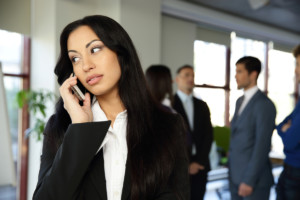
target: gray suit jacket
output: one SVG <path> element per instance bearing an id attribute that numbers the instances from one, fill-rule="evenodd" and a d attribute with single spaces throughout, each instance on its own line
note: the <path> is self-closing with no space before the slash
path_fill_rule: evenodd
<path id="1" fill-rule="evenodd" d="M 271 147 L 271 138 L 275 125 L 276 110 L 274 105 L 268 97 L 259 90 L 254 95 L 250 100 L 240 115 L 237 114 L 241 103 L 241 97 L 237 100 L 235 113 L 231 123 L 231 135 L 229 155 L 229 175 L 230 181 L 236 185 L 238 185 L 243 182 L 253 187 L 271 187 L 274 183 L 272 173 L 272 169 L 269 157 L 268 155 Z"/>

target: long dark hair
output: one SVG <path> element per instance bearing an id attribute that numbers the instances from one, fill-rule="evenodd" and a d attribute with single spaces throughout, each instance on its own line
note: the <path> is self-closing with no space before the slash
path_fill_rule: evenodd
<path id="1" fill-rule="evenodd" d="M 157 100 L 160 104 L 163 100 L 167 96 L 170 100 L 172 106 L 173 100 L 172 79 L 171 72 L 169 68 L 167 66 L 163 65 L 152 65 L 147 68 L 147 69 L 145 74 L 147 83 L 149 87 L 151 93 L 155 100 Z"/>
<path id="2" fill-rule="evenodd" d="M 70 33 L 80 26 L 86 25 L 90 27 L 107 47 L 117 54 L 119 63 L 121 68 L 121 76 L 118 84 L 120 97 L 127 111 L 128 117 L 127 134 L 128 156 L 127 161 L 130 167 L 131 173 L 131 199 L 135 200 L 140 199 L 151 199 L 157 190 L 167 184 L 176 161 L 177 145 L 175 133 L 178 133 L 178 119 L 175 115 L 162 111 L 154 102 L 146 86 L 146 82 L 140 62 L 134 46 L 130 38 L 124 29 L 116 21 L 104 16 L 96 15 L 94 16 L 88 16 L 67 25 L 61 33 L 60 42 L 61 51 L 55 70 L 60 85 L 69 77 L 73 69 L 72 64 L 67 53 L 67 41 Z M 61 97 L 56 104 L 56 113 L 51 117 L 45 130 L 45 134 L 53 144 L 53 148 L 57 149 L 63 140 L 64 134 L 71 121 L 70 117 L 64 108 Z M 84 87 L 79 83 L 79 87 Z"/>

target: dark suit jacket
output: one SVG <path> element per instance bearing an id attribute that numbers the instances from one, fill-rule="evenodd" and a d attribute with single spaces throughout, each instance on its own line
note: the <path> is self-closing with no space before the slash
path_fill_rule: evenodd
<path id="1" fill-rule="evenodd" d="M 66 131 L 63 142 L 57 151 L 51 149 L 50 141 L 45 136 L 38 183 L 33 196 L 33 200 L 69 200 L 73 199 L 102 200 L 107 200 L 103 153 L 102 150 L 95 154 L 102 143 L 110 125 L 110 121 L 98 122 L 76 124 L 71 124 Z M 189 196 L 189 185 L 187 163 L 181 160 L 174 167 L 172 175 L 181 180 L 180 186 L 178 184 L 179 193 L 184 194 L 183 199 L 188 200 Z M 131 183 L 130 176 L 130 167 L 127 163 L 121 200 L 130 200 Z M 172 200 L 176 199 L 174 192 L 171 188 L 171 182 L 168 186 L 163 188 L 155 194 L 157 200 Z"/>
<path id="2" fill-rule="evenodd" d="M 273 183 L 272 169 L 269 157 L 269 153 L 271 148 L 271 138 L 275 125 L 276 110 L 274 105 L 268 97 L 259 90 L 255 93 L 239 116 L 237 115 L 241 102 L 241 97 L 237 100 L 235 113 L 231 123 L 231 137 L 229 155 L 229 167 L 230 181 L 236 185 L 238 185 L 243 182 L 253 187 L 270 187 Z"/>
<path id="3" fill-rule="evenodd" d="M 203 101 L 194 97 L 193 96 L 194 110 L 194 130 L 191 130 L 188 121 L 187 115 L 184 108 L 179 96 L 175 93 L 174 100 L 174 104 L 173 108 L 180 114 L 181 114 L 186 124 L 188 130 L 188 134 L 190 134 L 192 142 L 196 147 L 196 155 L 192 155 L 191 149 L 189 147 L 190 162 L 196 162 L 200 164 L 205 166 L 205 170 L 209 171 L 210 169 L 209 154 L 211 146 L 213 139 L 213 131 L 210 116 L 210 112 L 207 104 Z"/>

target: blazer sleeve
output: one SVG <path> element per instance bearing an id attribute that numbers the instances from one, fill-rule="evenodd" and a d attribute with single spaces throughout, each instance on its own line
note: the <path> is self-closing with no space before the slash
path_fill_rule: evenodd
<path id="1" fill-rule="evenodd" d="M 176 134 L 177 138 L 176 142 L 176 146 L 178 147 L 175 153 L 176 157 L 173 172 L 170 177 L 169 181 L 166 187 L 162 188 L 161 190 L 155 199 L 156 200 L 190 200 L 190 184 L 188 168 L 189 166 L 189 162 L 186 147 L 186 132 L 183 119 L 180 115 L 177 115 L 176 123 L 174 123 L 178 125 L 179 129 L 177 130 L 178 134 Z"/>
<path id="2" fill-rule="evenodd" d="M 242 180 L 245 184 L 255 187 L 255 185 L 260 176 L 262 171 L 266 164 L 269 160 L 269 154 L 271 147 L 271 138 L 275 125 L 276 110 L 274 104 L 269 100 L 263 100 L 258 102 L 256 107 L 254 108 L 255 116 L 255 142 L 252 155 L 249 161 L 249 165 L 247 167 L 246 172 Z"/>
<path id="3" fill-rule="evenodd" d="M 64 137 L 63 141 L 56 153 L 53 149 L 47 136 L 44 137 L 43 148 L 38 182 L 33 197 L 34 200 L 55 200 L 76 199 L 80 190 L 79 189 L 80 184 L 87 170 L 90 163 L 94 157 L 104 138 L 110 125 L 110 121 L 106 121 L 102 122 L 98 122 L 75 124 L 69 125 Z"/>

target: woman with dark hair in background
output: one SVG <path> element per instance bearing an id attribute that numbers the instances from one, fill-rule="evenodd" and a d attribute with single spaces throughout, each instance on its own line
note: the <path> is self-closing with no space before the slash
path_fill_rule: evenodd
<path id="1" fill-rule="evenodd" d="M 78 199 L 125 200 L 151 199 L 170 200 L 178 199 L 189 200 L 188 162 L 185 150 L 184 131 L 181 118 L 175 114 L 165 112 L 155 103 L 146 87 L 146 83 L 139 59 L 131 39 L 123 28 L 117 22 L 107 17 L 99 15 L 95 16 L 89 16 L 71 23 L 64 28 L 60 38 L 61 51 L 55 70 L 60 86 L 59 92 L 61 96 L 56 105 L 56 113 L 50 117 L 45 129 L 38 183 L 34 193 L 33 199 L 45 200 L 52 199 L 59 200 Z M 84 100 L 80 101 L 72 92 L 71 88 L 76 85 L 85 93 Z"/>
<path id="2" fill-rule="evenodd" d="M 169 111 L 174 111 L 171 106 L 173 102 L 172 78 L 170 69 L 167 66 L 163 65 L 152 65 L 147 69 L 145 74 L 147 83 L 151 94 L 155 101 L 162 104 L 165 109 Z"/>

